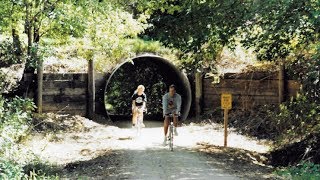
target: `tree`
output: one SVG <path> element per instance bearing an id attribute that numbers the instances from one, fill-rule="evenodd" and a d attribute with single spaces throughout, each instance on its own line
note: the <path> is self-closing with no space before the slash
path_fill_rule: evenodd
<path id="1" fill-rule="evenodd" d="M 33 72 L 39 57 L 38 50 L 41 45 L 41 38 L 45 37 L 66 42 L 71 38 L 83 39 L 82 46 L 79 53 L 88 59 L 90 55 L 93 47 L 98 52 L 102 52 L 110 56 L 115 48 L 120 46 L 120 41 L 125 38 L 132 37 L 136 37 L 138 33 L 144 30 L 144 25 L 143 21 L 144 17 L 141 17 L 141 21 L 133 18 L 131 14 L 123 10 L 116 1 L 110 0 L 103 1 L 99 0 L 5 0 L 0 6 L 0 11 L 3 15 L 0 19 L 0 29 L 2 33 L 12 32 L 14 42 L 20 42 L 19 35 L 25 33 L 27 36 L 27 56 L 28 72 Z"/>
<path id="2" fill-rule="evenodd" d="M 213 61 L 224 46 L 228 45 L 232 47 L 235 40 L 240 38 L 243 45 L 247 47 L 255 47 L 259 59 L 264 60 L 274 60 L 286 57 L 296 49 L 310 42 L 319 39 L 319 1 L 313 0 L 272 0 L 268 1 L 256 0 L 232 0 L 222 1 L 218 0 L 210 1 L 197 1 L 181 0 L 177 1 L 165 0 L 158 1 L 132 0 L 130 7 L 135 11 L 149 13 L 151 16 L 149 22 L 153 25 L 148 28 L 142 37 L 145 38 L 159 40 L 168 46 L 177 48 L 181 50 L 185 56 L 189 56 L 197 61 L 190 61 L 192 65 L 198 67 L 202 66 L 204 60 Z"/>
<path id="3" fill-rule="evenodd" d="M 296 53 L 297 50 L 306 48 L 311 44 L 319 40 L 320 28 L 320 21 L 319 17 L 320 13 L 320 1 L 306 0 L 302 1 L 296 0 L 278 0 L 264 1 L 258 0 L 253 3 L 250 12 L 251 16 L 241 28 L 240 33 L 241 31 L 243 36 L 241 42 L 248 47 L 255 47 L 259 60 L 277 61 L 279 64 L 279 102 L 283 102 L 285 100 L 284 95 L 285 73 L 286 75 L 285 60 L 290 54 Z"/>
<path id="4" fill-rule="evenodd" d="M 9 31 L 13 32 L 12 33 L 13 43 L 19 51 L 17 52 L 21 53 L 21 47 L 19 35 L 23 33 L 27 34 L 27 64 L 28 66 L 27 71 L 32 72 L 34 71 L 34 65 L 37 58 L 37 47 L 40 41 L 40 38 L 47 32 L 45 28 L 47 24 L 43 22 L 53 20 L 56 18 L 53 15 L 59 7 L 62 7 L 66 1 L 60 0 L 4 0 L 0 6 L 2 17 L 1 15 L 1 20 L 0 28 L 3 34 Z"/>
<path id="5" fill-rule="evenodd" d="M 163 1 L 145 1 L 141 0 L 136 2 L 134 7 L 141 12 L 141 11 L 152 14 L 148 22 L 152 24 L 141 37 L 153 40 L 159 40 L 168 46 L 180 49 L 182 52 L 183 59 L 194 59 L 189 62 L 194 69 L 201 68 L 205 62 L 209 61 L 213 62 L 217 55 L 221 52 L 223 47 L 233 43 L 239 27 L 245 23 L 250 6 L 250 2 L 239 0 L 215 1 L 190 1 L 186 0 L 174 1 L 169 0 Z"/>
<path id="6" fill-rule="evenodd" d="M 252 5 L 250 12 L 250 19 L 247 19 L 245 23 L 241 27 L 240 32 L 244 32 L 243 35 L 242 43 L 248 47 L 253 47 L 255 48 L 259 58 L 263 60 L 269 60 L 282 59 L 286 57 L 297 49 L 318 40 L 320 31 L 320 2 L 315 0 L 302 0 L 304 1 L 296 0 L 272 0 L 268 1 L 256 0 Z"/>

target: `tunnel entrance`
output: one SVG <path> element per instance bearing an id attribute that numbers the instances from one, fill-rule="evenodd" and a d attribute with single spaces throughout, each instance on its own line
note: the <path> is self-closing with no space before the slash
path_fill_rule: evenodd
<path id="1" fill-rule="evenodd" d="M 129 118 L 131 113 L 131 97 L 137 86 L 141 84 L 146 87 L 145 93 L 146 93 L 148 100 L 147 104 L 148 112 L 147 116 L 162 120 L 162 107 L 161 103 L 162 97 L 168 90 L 168 88 L 171 84 L 175 84 L 177 88 L 177 92 L 182 96 L 182 119 L 184 120 L 187 118 L 191 104 L 191 91 L 190 84 L 187 77 L 175 66 L 167 60 L 161 57 L 153 55 L 144 55 L 136 57 L 121 64 L 112 72 L 107 81 L 105 91 L 105 98 L 104 100 L 106 111 L 109 117 L 114 120 L 115 118 L 120 116 Z"/>

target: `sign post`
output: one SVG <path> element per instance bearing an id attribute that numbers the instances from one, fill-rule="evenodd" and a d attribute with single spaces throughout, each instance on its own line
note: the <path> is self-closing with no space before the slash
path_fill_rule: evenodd
<path id="1" fill-rule="evenodd" d="M 231 108 L 232 110 L 232 94 L 224 93 L 222 94 L 221 95 L 221 108 L 224 109 L 224 147 L 227 147 L 227 143 L 228 129 L 228 112 Z"/>

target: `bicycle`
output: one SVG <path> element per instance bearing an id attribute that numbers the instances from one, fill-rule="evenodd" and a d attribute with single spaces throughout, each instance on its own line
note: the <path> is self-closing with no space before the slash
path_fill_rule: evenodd
<path id="1" fill-rule="evenodd" d="M 168 134 L 169 148 L 170 151 L 173 151 L 173 140 L 174 134 L 173 136 L 174 130 L 174 121 L 173 123 L 174 116 L 171 112 L 168 116 L 169 116 L 169 126 L 168 130 L 169 130 Z"/>

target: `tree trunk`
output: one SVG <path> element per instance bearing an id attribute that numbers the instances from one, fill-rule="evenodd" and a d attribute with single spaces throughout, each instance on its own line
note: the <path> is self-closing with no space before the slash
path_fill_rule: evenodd
<path id="1" fill-rule="evenodd" d="M 17 32 L 16 33 L 16 29 L 13 28 L 12 31 L 13 44 L 14 54 L 16 57 L 17 59 L 18 57 L 18 61 L 20 64 L 21 59 L 22 51 L 20 38 Z"/>
<path id="2" fill-rule="evenodd" d="M 27 1 L 25 5 L 26 9 L 25 29 L 25 31 L 27 35 L 28 44 L 27 49 L 27 57 L 26 68 L 25 72 L 30 73 L 34 73 L 35 69 L 35 68 L 31 66 L 32 62 L 31 62 L 33 57 L 32 56 L 33 37 L 32 28 L 32 23 L 33 25 L 31 18 L 30 2 Z"/>
<path id="3" fill-rule="evenodd" d="M 19 34 L 16 29 L 17 25 L 17 21 L 18 21 L 16 17 L 14 16 L 12 16 L 11 19 L 11 27 L 13 48 L 14 52 L 13 52 L 15 57 L 17 58 L 17 62 L 20 63 L 21 63 L 21 57 L 23 53 L 20 39 Z M 13 14 L 15 10 L 15 6 L 14 4 L 12 5 L 11 14 Z"/>

